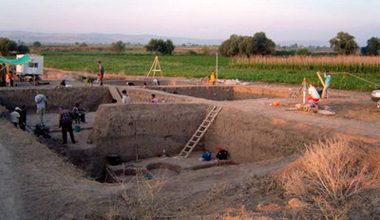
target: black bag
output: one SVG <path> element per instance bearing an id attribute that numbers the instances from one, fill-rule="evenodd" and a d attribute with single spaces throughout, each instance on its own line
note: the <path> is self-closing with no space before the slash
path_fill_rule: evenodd
<path id="1" fill-rule="evenodd" d="M 217 159 L 222 160 L 227 160 L 228 156 L 228 152 L 225 150 L 221 150 L 217 152 L 216 157 Z"/>

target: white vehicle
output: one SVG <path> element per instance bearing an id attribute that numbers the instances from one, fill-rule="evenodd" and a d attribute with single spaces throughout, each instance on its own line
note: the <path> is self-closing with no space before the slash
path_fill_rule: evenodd
<path id="1" fill-rule="evenodd" d="M 23 77 L 28 76 L 37 77 L 43 74 L 43 67 L 44 61 L 43 56 L 35 55 L 32 54 L 30 55 L 31 61 L 27 63 L 19 65 L 16 66 L 16 74 L 21 78 L 25 78 Z M 24 56 L 24 54 L 22 54 L 15 57 L 18 59 Z"/>
<path id="2" fill-rule="evenodd" d="M 372 100 L 376 102 L 377 102 L 377 107 L 380 108 L 380 89 L 378 90 L 376 90 L 372 91 L 371 96 Z"/>

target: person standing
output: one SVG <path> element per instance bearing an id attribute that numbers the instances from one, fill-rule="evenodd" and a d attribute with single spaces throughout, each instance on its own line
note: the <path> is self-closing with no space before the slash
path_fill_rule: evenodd
<path id="1" fill-rule="evenodd" d="M 214 71 L 213 70 L 209 76 L 210 83 L 213 85 L 215 85 L 216 81 L 216 75 Z"/>
<path id="2" fill-rule="evenodd" d="M 99 75 L 100 86 L 101 85 L 102 87 L 103 83 L 104 74 L 105 70 L 104 72 L 104 67 L 101 61 L 99 59 L 98 63 Z"/>
<path id="3" fill-rule="evenodd" d="M 12 111 L 10 115 L 11 117 L 11 121 L 17 129 L 19 123 L 20 117 L 20 113 L 18 113 L 22 110 L 18 107 L 16 107 L 13 112 Z"/>
<path id="4" fill-rule="evenodd" d="M 3 64 L 0 64 L 0 85 L 1 87 L 5 87 L 6 85 L 6 66 L 3 62 Z"/>
<path id="5" fill-rule="evenodd" d="M 153 84 L 154 86 L 158 86 L 158 79 L 156 78 L 153 79 Z"/>
<path id="6" fill-rule="evenodd" d="M 123 104 L 130 104 L 131 103 L 131 99 L 128 95 L 127 91 L 126 90 L 122 90 L 122 100 L 121 100 Z"/>
<path id="7" fill-rule="evenodd" d="M 26 106 L 24 105 L 22 105 L 21 108 L 20 113 L 19 111 L 20 116 L 19 125 L 21 129 L 25 131 L 26 130 L 27 114 Z"/>
<path id="8" fill-rule="evenodd" d="M 75 104 L 72 110 L 73 118 L 75 122 L 75 123 L 80 124 L 80 122 L 86 123 L 84 122 L 86 122 L 85 117 L 86 112 L 84 108 L 80 108 L 80 104 L 79 103 L 75 103 Z"/>
<path id="9" fill-rule="evenodd" d="M 60 112 L 59 123 L 59 128 L 62 128 L 62 134 L 63 144 L 67 144 L 67 132 L 69 132 L 71 140 L 71 141 L 74 145 L 76 142 L 74 138 L 73 129 L 72 127 L 73 117 L 72 113 L 68 110 L 63 109 L 63 108 L 61 105 L 59 108 Z"/>
<path id="10" fill-rule="evenodd" d="M 47 99 L 45 95 L 43 94 L 41 94 L 37 91 L 36 93 L 35 100 L 37 107 L 37 114 L 41 115 L 40 116 L 40 122 L 43 127 L 44 124 L 44 116 L 46 112 L 47 104 Z"/>
<path id="11" fill-rule="evenodd" d="M 10 87 L 13 87 L 14 83 L 13 73 L 10 71 L 7 73 L 6 79 Z"/>
<path id="12" fill-rule="evenodd" d="M 328 98 L 328 90 L 330 86 L 332 77 L 331 73 L 330 73 L 328 69 L 324 74 L 325 82 L 325 86 L 324 86 L 322 94 L 322 98 Z"/>

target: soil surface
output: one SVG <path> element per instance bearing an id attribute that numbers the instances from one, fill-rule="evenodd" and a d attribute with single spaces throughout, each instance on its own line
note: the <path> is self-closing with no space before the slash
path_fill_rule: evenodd
<path id="1" fill-rule="evenodd" d="M 71 164 L 67 158 L 54 152 L 32 135 L 15 128 L 8 120 L 0 118 L 0 219 L 109 219 L 122 216 L 128 218 L 143 216 L 154 218 L 185 219 L 214 219 L 218 216 L 225 215 L 229 208 L 239 209 L 244 205 L 243 211 L 248 210 L 250 218 L 275 219 L 284 217 L 289 210 L 286 206 L 287 199 L 271 174 L 298 158 L 298 154 L 261 162 L 219 166 L 196 170 L 183 170 L 179 173 L 157 169 L 151 171 L 157 178 L 149 179 L 136 177 L 120 184 L 100 183 L 91 179 L 81 170 Z M 209 100 L 194 98 L 199 103 L 216 103 L 233 109 L 237 112 L 256 112 L 279 123 L 285 120 L 294 123 L 303 123 L 319 129 L 332 129 L 349 137 L 373 143 L 380 140 L 380 112 L 369 98 L 369 93 L 331 90 L 331 99 L 321 101 L 321 107 L 337 113 L 333 116 L 326 116 L 309 112 L 289 111 L 301 99 L 285 98 L 214 102 Z M 71 78 L 74 85 L 83 85 L 76 81 L 77 73 L 57 71 L 49 69 L 46 80 L 61 80 L 65 75 Z M 84 142 L 88 133 L 83 132 L 79 144 L 64 146 L 68 148 L 79 148 L 87 146 Z M 55 130 L 57 114 L 51 114 L 46 117 Z M 94 117 L 90 112 L 88 123 L 84 126 L 90 128 Z M 276 85 L 282 89 L 297 89 L 294 86 Z M 281 103 L 279 107 L 270 106 L 275 100 Z M 51 81 L 50 88 L 58 85 L 59 81 Z M 59 130 L 52 135 L 60 141 Z M 36 116 L 30 115 L 30 121 L 37 121 Z M 115 78 L 124 78 L 116 75 Z"/>

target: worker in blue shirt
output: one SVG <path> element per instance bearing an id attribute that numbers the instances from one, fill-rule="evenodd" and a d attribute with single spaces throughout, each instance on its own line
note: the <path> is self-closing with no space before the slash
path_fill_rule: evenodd
<path id="1" fill-rule="evenodd" d="M 322 98 L 328 98 L 328 90 L 330 86 L 332 77 L 332 74 L 328 71 L 330 70 L 326 70 L 325 74 L 324 72 L 325 83 L 324 90 L 323 88 Z"/>

